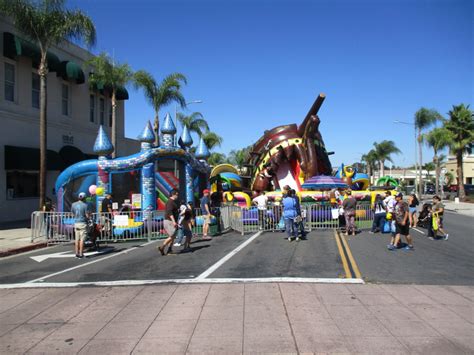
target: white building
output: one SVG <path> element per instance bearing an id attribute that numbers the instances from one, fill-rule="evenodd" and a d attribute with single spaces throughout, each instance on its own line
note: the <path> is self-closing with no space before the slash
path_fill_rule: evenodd
<path id="1" fill-rule="evenodd" d="M 0 68 L 0 123 L 0 223 L 28 219 L 33 211 L 38 209 L 39 198 L 39 77 L 35 68 L 38 61 L 38 48 L 26 39 L 7 19 L 0 17 L 0 46 L 2 53 Z M 83 72 L 83 62 L 92 56 L 89 52 L 73 44 L 67 44 L 59 48 L 53 48 L 49 56 L 50 70 L 47 80 L 47 112 L 48 124 L 47 128 L 48 166 L 46 195 L 54 199 L 54 183 L 61 170 L 78 161 L 90 158 L 99 127 L 102 123 L 110 137 L 111 99 L 106 90 L 90 90 L 87 80 L 88 74 Z M 117 153 L 121 156 L 139 152 L 139 142 L 124 137 L 124 100 L 129 98 L 125 88 L 119 98 L 117 109 Z"/>

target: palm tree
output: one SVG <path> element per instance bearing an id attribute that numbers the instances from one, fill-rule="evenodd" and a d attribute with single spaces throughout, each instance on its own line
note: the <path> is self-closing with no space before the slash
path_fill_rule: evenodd
<path id="1" fill-rule="evenodd" d="M 439 193 L 439 182 L 440 170 L 441 170 L 440 166 L 439 151 L 445 148 L 449 145 L 450 139 L 450 132 L 444 128 L 435 128 L 423 136 L 427 145 L 433 148 L 434 152 L 433 163 L 434 161 L 436 171 L 435 174 L 436 183 L 435 187 L 437 196 Z"/>
<path id="2" fill-rule="evenodd" d="M 469 105 L 459 104 L 461 105 L 453 106 L 452 110 L 448 112 L 449 118 L 448 120 L 444 121 L 444 126 L 450 133 L 450 144 L 449 144 L 451 152 L 455 155 L 457 163 L 458 189 L 460 199 L 464 200 L 466 196 L 464 186 L 463 163 L 463 155 L 467 149 L 474 141 L 474 112 L 470 110 Z"/>
<path id="3" fill-rule="evenodd" d="M 393 163 L 391 156 L 393 154 L 399 154 L 401 151 L 398 149 L 393 141 L 385 140 L 379 143 L 375 142 L 374 147 L 375 155 L 380 165 L 380 177 L 384 176 L 384 165 L 385 159 Z"/>
<path id="4" fill-rule="evenodd" d="M 226 161 L 226 157 L 224 154 L 220 153 L 212 153 L 208 159 L 208 161 L 209 165 L 214 166 L 225 163 Z"/>
<path id="5" fill-rule="evenodd" d="M 242 169 L 243 165 L 246 161 L 247 159 L 252 146 L 251 146 L 238 150 L 231 150 L 229 154 L 229 159 L 228 157 L 229 163 L 230 163 L 236 166 L 239 170 Z"/>
<path id="6" fill-rule="evenodd" d="M 422 147 L 423 139 L 422 130 L 423 130 L 429 127 L 439 120 L 442 120 L 442 116 L 434 109 L 429 109 L 422 107 L 415 114 L 415 128 L 417 131 L 417 135 L 419 155 L 419 165 L 420 169 L 419 174 L 419 190 L 418 192 L 420 197 L 423 191 L 422 171 L 421 167 L 423 166 L 422 157 Z"/>
<path id="7" fill-rule="evenodd" d="M 423 169 L 427 171 L 427 179 L 430 180 L 431 180 L 431 172 L 435 170 L 436 169 L 436 165 L 432 162 L 428 162 L 424 164 Z"/>
<path id="8" fill-rule="evenodd" d="M 177 116 L 177 120 L 181 123 L 183 127 L 186 126 L 190 132 L 195 132 L 199 137 L 205 132 L 209 132 L 209 127 L 207 121 L 203 117 L 203 115 L 199 112 L 194 112 L 189 115 L 186 115 L 178 111 Z"/>
<path id="9" fill-rule="evenodd" d="M 122 64 L 114 63 L 106 53 L 101 53 L 100 55 L 92 58 L 86 62 L 86 66 L 91 67 L 92 71 L 91 75 L 89 77 L 89 84 L 91 88 L 98 88 L 102 87 L 111 92 L 112 116 L 111 128 L 112 144 L 115 149 L 112 156 L 116 157 L 118 152 L 117 141 L 116 113 L 117 91 L 123 88 L 133 80 L 133 73 L 129 65 L 125 63 Z"/>
<path id="10" fill-rule="evenodd" d="M 159 112 L 161 108 L 175 102 L 179 104 L 181 108 L 186 108 L 186 102 L 184 97 L 181 92 L 182 85 L 187 83 L 187 79 L 183 74 L 177 73 L 171 74 L 164 78 L 162 82 L 158 84 L 151 74 L 143 70 L 135 72 L 135 87 L 137 88 L 141 87 L 144 91 L 145 95 L 155 112 L 154 128 L 155 134 L 155 146 L 159 146 Z"/>
<path id="11" fill-rule="evenodd" d="M 213 132 L 208 132 L 201 135 L 202 139 L 203 137 L 204 142 L 208 148 L 210 150 L 211 150 L 216 147 L 221 145 L 223 141 L 223 138 Z"/>
<path id="12" fill-rule="evenodd" d="M 47 54 L 49 49 L 68 40 L 83 40 L 86 44 L 91 45 L 95 43 L 96 31 L 91 19 L 79 10 L 71 10 L 65 9 L 65 0 L 40 0 L 36 1 L 20 0 L 0 0 L 0 12 L 12 18 L 16 27 L 31 40 L 39 45 L 41 56 L 38 71 L 40 78 L 40 187 L 39 205 L 41 209 L 45 202 L 47 162 L 46 158 L 47 144 L 47 85 L 48 63 Z"/>
<path id="13" fill-rule="evenodd" d="M 366 154 L 362 155 L 361 160 L 365 162 L 367 167 L 367 172 L 369 176 L 371 184 L 372 182 L 373 184 L 373 174 L 375 169 L 375 165 L 378 160 L 377 155 L 377 154 L 374 149 L 372 149 Z"/>

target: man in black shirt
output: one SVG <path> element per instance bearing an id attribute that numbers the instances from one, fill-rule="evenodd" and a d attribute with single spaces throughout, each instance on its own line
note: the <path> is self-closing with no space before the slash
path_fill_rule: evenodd
<path id="1" fill-rule="evenodd" d="M 106 194 L 106 197 L 102 200 L 101 209 L 102 214 L 101 215 L 101 222 L 103 229 L 104 232 L 108 234 L 112 229 L 112 217 L 113 219 L 112 211 L 113 213 L 112 204 L 112 198 L 111 194 Z"/>
<path id="2" fill-rule="evenodd" d="M 217 233 L 221 235 L 221 212 L 220 210 L 223 199 L 222 184 L 220 181 L 217 184 L 217 190 L 211 194 L 210 198 L 211 200 L 211 213 L 215 216 L 217 225 Z"/>
<path id="3" fill-rule="evenodd" d="M 165 246 L 172 246 L 178 230 L 177 225 L 178 218 L 179 208 L 177 201 L 178 195 L 178 191 L 172 190 L 169 198 L 165 208 L 164 227 L 166 233 L 168 237 L 164 242 L 162 246 L 158 248 L 161 254 L 165 256 Z"/>

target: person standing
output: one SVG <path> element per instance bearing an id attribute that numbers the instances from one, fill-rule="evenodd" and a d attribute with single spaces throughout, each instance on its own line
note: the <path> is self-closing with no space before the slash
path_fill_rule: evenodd
<path id="1" fill-rule="evenodd" d="M 266 192 L 262 192 L 259 196 L 255 197 L 252 202 L 257 206 L 258 211 L 258 215 L 259 229 L 261 230 L 265 229 L 265 222 L 267 211 L 268 198 L 265 193 Z"/>
<path id="2" fill-rule="evenodd" d="M 447 240 L 448 240 L 449 236 L 445 231 L 444 232 L 443 226 L 444 204 L 441 201 L 440 197 L 436 195 L 433 197 L 432 214 L 432 218 L 436 218 L 437 219 L 437 223 L 438 229 L 436 230 L 434 230 L 434 237 L 432 238 L 436 239 L 437 237 L 437 232 L 438 230 L 442 232 L 443 234 L 442 239 Z"/>
<path id="3" fill-rule="evenodd" d="M 217 183 L 217 188 L 215 192 L 214 192 L 210 195 L 210 199 L 211 211 L 215 218 L 216 218 L 217 232 L 220 235 L 222 231 L 221 226 L 221 210 L 222 202 L 224 201 L 223 198 L 222 184 L 219 180 Z"/>
<path id="4" fill-rule="evenodd" d="M 352 195 L 351 189 L 346 192 L 346 197 L 343 202 L 344 216 L 345 216 L 346 224 L 346 231 L 345 235 L 348 236 L 350 232 L 352 236 L 356 234 L 355 218 L 357 201 L 356 200 Z"/>
<path id="5" fill-rule="evenodd" d="M 401 235 L 405 236 L 408 243 L 404 250 L 413 250 L 414 248 L 412 239 L 409 233 L 409 208 L 407 203 L 403 201 L 403 193 L 398 193 L 395 198 L 397 203 L 396 203 L 394 211 L 395 218 L 396 234 L 395 238 L 392 244 L 388 245 L 388 249 L 392 251 L 397 249 L 398 244 L 401 238 Z"/>
<path id="6" fill-rule="evenodd" d="M 384 226 L 386 219 L 386 210 L 384 206 L 382 198 L 380 194 L 377 194 L 375 198 L 373 210 L 374 212 L 374 218 L 371 230 L 369 233 L 374 234 L 372 233 L 383 232 Z"/>
<path id="7" fill-rule="evenodd" d="M 112 230 L 112 220 L 113 216 L 112 199 L 112 195 L 108 193 L 102 201 L 101 206 L 101 223 L 103 230 L 106 234 L 107 236 Z"/>
<path id="8" fill-rule="evenodd" d="M 162 246 L 158 247 L 159 250 L 162 255 L 165 255 L 165 247 L 169 245 L 170 249 L 172 245 L 176 236 L 177 231 L 178 209 L 178 205 L 177 201 L 178 197 L 178 191 L 173 189 L 170 193 L 170 196 L 166 204 L 165 211 L 164 227 L 165 231 L 168 236 L 168 238 L 164 241 Z"/>
<path id="9" fill-rule="evenodd" d="M 71 207 L 71 211 L 74 217 L 75 244 L 75 254 L 77 258 L 83 258 L 83 253 L 84 241 L 87 235 L 87 221 L 90 216 L 88 205 L 84 201 L 86 194 L 82 191 L 78 196 L 78 201 L 74 202 Z"/>
<path id="10" fill-rule="evenodd" d="M 185 238 L 184 247 L 183 252 L 191 251 L 190 243 L 193 235 L 192 230 L 194 226 L 194 222 L 192 210 L 189 208 L 187 208 L 184 213 L 183 219 L 181 223 L 183 234 Z"/>
<path id="11" fill-rule="evenodd" d="M 51 227 L 52 225 L 52 220 L 54 216 L 52 212 L 54 212 L 55 209 L 52 201 L 49 197 L 45 197 L 45 202 L 42 208 L 42 211 L 46 213 L 44 213 L 44 218 L 46 226 L 46 234 L 48 239 L 52 238 L 53 236 L 53 231 Z"/>
<path id="12" fill-rule="evenodd" d="M 209 191 L 210 190 L 207 189 L 203 190 L 203 197 L 202 197 L 200 206 L 201 208 L 201 212 L 203 220 L 203 240 L 208 240 L 212 239 L 208 236 L 210 220 L 211 217 L 210 208 Z"/>
<path id="13" fill-rule="evenodd" d="M 416 227 L 418 222 L 417 215 L 417 206 L 419 205 L 419 201 L 416 195 L 416 194 L 413 193 L 408 196 L 409 213 L 410 223 L 410 227 L 414 228 L 415 227 Z"/>
<path id="14" fill-rule="evenodd" d="M 288 241 L 292 242 L 292 237 L 297 237 L 295 226 L 295 219 L 297 215 L 296 202 L 292 195 L 292 191 L 290 189 L 282 200 L 283 210 L 283 215 Z"/>

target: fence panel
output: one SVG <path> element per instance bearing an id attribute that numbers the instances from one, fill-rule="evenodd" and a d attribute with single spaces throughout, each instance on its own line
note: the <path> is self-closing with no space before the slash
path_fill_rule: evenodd
<path id="1" fill-rule="evenodd" d="M 135 211 L 112 213 L 94 213 L 91 218 L 95 225 L 89 229 L 91 237 L 99 242 L 135 240 L 149 240 L 165 238 L 166 234 L 163 227 L 164 211 L 153 211 L 149 212 Z M 213 209 L 209 231 L 209 235 L 214 235 L 232 229 L 242 234 L 260 231 L 273 231 L 284 230 L 282 219 L 283 212 L 281 206 L 272 205 L 261 211 L 256 207 L 242 208 L 238 206 L 225 206 Z M 37 212 L 31 214 L 31 238 L 32 242 L 44 240 L 51 244 L 74 241 L 74 218 L 71 212 Z M 303 224 L 306 230 L 343 228 L 345 224 L 344 216 L 339 215 L 338 209 L 326 204 L 318 204 L 301 205 L 302 210 Z M 356 224 L 359 229 L 371 228 L 373 213 L 370 203 L 358 203 L 356 211 Z M 199 207 L 195 211 L 195 226 L 193 232 L 198 235 L 202 235 L 204 217 Z"/>

